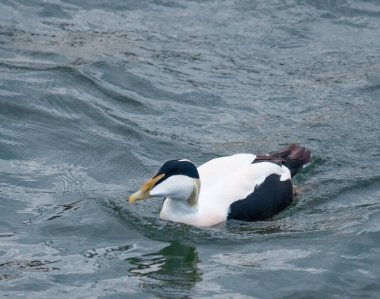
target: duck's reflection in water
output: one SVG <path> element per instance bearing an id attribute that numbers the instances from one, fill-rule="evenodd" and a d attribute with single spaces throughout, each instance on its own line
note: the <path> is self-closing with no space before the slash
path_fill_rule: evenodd
<path id="1" fill-rule="evenodd" d="M 154 293 L 160 297 L 164 298 L 172 295 L 176 297 L 185 297 L 189 295 L 191 290 L 198 282 L 202 280 L 202 274 L 197 266 L 199 261 L 198 254 L 194 247 L 185 245 L 177 242 L 173 242 L 168 246 L 156 253 L 150 254 L 135 258 L 127 259 L 133 266 L 130 270 L 130 274 L 142 277 L 142 287 L 147 291 Z"/>

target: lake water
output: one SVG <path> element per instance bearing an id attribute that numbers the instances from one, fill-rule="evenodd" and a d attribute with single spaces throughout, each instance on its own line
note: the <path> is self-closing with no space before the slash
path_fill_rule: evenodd
<path id="1" fill-rule="evenodd" d="M 380 298 L 380 274 L 380 4 L 377 0 L 305 1 L 288 0 L 262 1 L 240 0 L 203 1 L 44 0 L 0 0 L 0 297 L 19 298 L 235 298 Z M 157 219 L 162 200 L 149 200 L 130 207 L 128 197 L 168 159 L 189 158 L 198 165 L 214 157 L 241 152 L 266 153 L 295 141 L 311 149 L 314 155 L 312 164 L 294 179 L 301 192 L 295 205 L 271 220 L 253 223 L 233 222 L 213 228 L 196 228 Z"/>

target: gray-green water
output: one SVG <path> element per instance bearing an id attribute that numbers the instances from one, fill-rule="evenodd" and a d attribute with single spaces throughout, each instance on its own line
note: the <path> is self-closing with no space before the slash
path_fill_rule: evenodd
<path id="1" fill-rule="evenodd" d="M 19 298 L 274 298 L 378 298 L 380 293 L 380 139 L 380 5 L 377 0 L 307 1 L 200 1 L 46 0 L 0 0 L 0 297 Z M 264 153 L 279 148 L 291 142 L 298 142 L 314 152 L 314 162 L 295 179 L 301 191 L 298 203 L 273 220 L 255 223 L 228 223 L 227 227 L 201 229 L 157 220 L 161 200 L 150 200 L 133 207 L 127 204 L 127 197 L 167 159 L 188 158 L 199 164 L 213 157 L 240 152 Z"/>

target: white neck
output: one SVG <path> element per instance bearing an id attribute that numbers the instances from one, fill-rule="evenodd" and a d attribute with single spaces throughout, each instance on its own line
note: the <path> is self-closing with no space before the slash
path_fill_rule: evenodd
<path id="1" fill-rule="evenodd" d="M 189 223 L 188 219 L 192 219 L 197 216 L 199 207 L 198 204 L 198 200 L 200 189 L 200 183 L 199 179 L 195 179 L 187 177 L 181 176 L 177 177 L 181 177 L 181 181 L 174 179 L 170 181 L 170 186 L 172 183 L 176 183 L 177 188 L 171 192 L 169 192 L 164 196 L 167 196 L 166 201 L 165 199 L 159 218 L 176 222 Z M 169 184 L 166 184 L 167 187 Z"/>

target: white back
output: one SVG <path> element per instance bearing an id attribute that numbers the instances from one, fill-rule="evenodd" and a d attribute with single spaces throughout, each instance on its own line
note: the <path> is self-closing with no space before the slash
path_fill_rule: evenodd
<path id="1" fill-rule="evenodd" d="M 237 154 L 229 156 L 217 158 L 211 160 L 205 163 L 197 168 L 200 176 L 201 184 L 201 190 L 206 190 L 213 186 L 214 184 L 218 184 L 220 180 L 224 178 L 237 170 L 243 167 L 249 165 L 255 160 L 256 156 L 252 154 L 246 154 Z"/>

